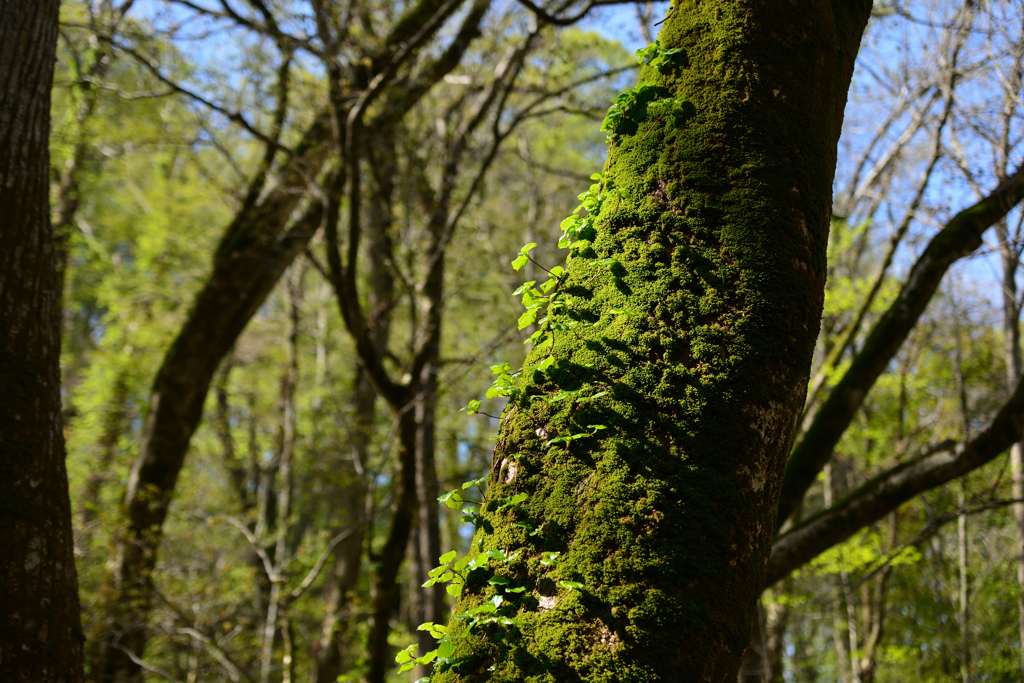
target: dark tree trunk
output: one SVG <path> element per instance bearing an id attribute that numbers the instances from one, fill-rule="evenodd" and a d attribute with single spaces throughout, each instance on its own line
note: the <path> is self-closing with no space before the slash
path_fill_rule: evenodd
<path id="1" fill-rule="evenodd" d="M 441 554 L 439 508 L 437 501 L 439 490 L 436 466 L 435 411 L 437 396 L 437 358 L 424 368 L 423 390 L 416 409 L 417 433 L 417 485 L 419 496 L 419 518 L 418 539 L 420 562 L 420 574 L 415 586 L 420 586 L 428 580 L 428 572 L 435 566 Z M 444 585 L 439 583 L 430 587 L 420 588 L 421 609 L 418 623 L 431 622 L 443 625 L 449 619 L 448 608 Z M 428 631 L 417 631 L 417 637 L 420 653 L 430 652 L 435 646 L 435 641 Z M 419 666 L 414 672 L 417 679 L 429 675 L 429 671 Z"/>
<path id="2" fill-rule="evenodd" d="M 388 670 L 393 664 L 388 638 L 390 631 L 390 623 L 398 598 L 399 585 L 397 580 L 417 511 L 416 470 L 415 456 L 416 434 L 415 414 L 413 410 L 406 410 L 398 415 L 397 443 L 398 463 L 392 484 L 395 502 L 389 532 L 381 551 L 370 559 L 380 567 L 374 581 L 371 598 L 371 613 L 366 654 L 368 669 L 366 680 L 370 683 L 384 683 Z"/>
<path id="3" fill-rule="evenodd" d="M 58 0 L 0 0 L 0 255 L 0 473 L 0 612 L 0 681 L 36 683 L 81 681 L 83 641 L 81 630 L 60 405 L 60 369 L 61 295 L 48 197 L 50 98 L 57 38 Z"/>
<path id="4" fill-rule="evenodd" d="M 323 207 L 314 202 L 289 230 L 284 229 L 309 179 L 321 166 L 328 132 L 322 120 L 309 129 L 304 149 L 291 161 L 278 186 L 260 205 L 241 212 L 220 243 L 209 280 L 196 299 L 189 316 L 164 359 L 153 386 L 139 454 L 130 475 L 125 496 L 126 530 L 117 542 L 114 574 L 107 591 L 100 660 L 93 672 L 116 682 L 140 680 L 141 669 L 127 652 L 142 657 L 146 641 L 145 629 L 150 607 L 151 578 L 164 522 L 192 435 L 199 424 L 205 399 L 217 368 L 260 305 L 319 226 Z"/>
<path id="5" fill-rule="evenodd" d="M 536 680 L 581 681 L 734 681 L 750 634 L 750 619 L 775 531 L 776 504 L 796 422 L 802 409 L 821 311 L 836 148 L 855 57 L 871 1 L 683 0 L 674 4 L 659 37 L 663 48 L 682 48 L 688 62 L 664 75 L 645 68 L 641 80 L 665 89 L 663 97 L 686 98 L 677 115 L 648 115 L 636 131 L 615 142 L 604 183 L 620 195 L 606 200 L 568 273 L 566 306 L 551 314 L 557 322 L 577 326 L 555 337 L 550 368 L 528 372 L 503 417 L 476 547 L 516 557 L 492 570 L 524 589 L 518 627 L 489 626 L 466 636 L 456 654 L 466 658 L 456 676 L 464 683 Z M 456 612 L 474 608 L 500 590 L 471 575 Z M 594 402 L 546 401 L 562 391 L 609 392 Z M 502 507 L 502 498 L 524 493 L 529 497 L 517 508 Z M 556 568 L 541 562 L 543 552 L 561 552 Z M 465 633 L 464 619 L 449 623 L 448 634 Z M 544 349 L 527 360 L 536 366 L 549 354 Z M 544 527 L 536 536 L 516 523 Z M 433 679 L 453 682 L 451 670 Z M 592 434 L 559 444 L 553 439 Z M 582 583 L 570 591 L 561 581 Z"/>

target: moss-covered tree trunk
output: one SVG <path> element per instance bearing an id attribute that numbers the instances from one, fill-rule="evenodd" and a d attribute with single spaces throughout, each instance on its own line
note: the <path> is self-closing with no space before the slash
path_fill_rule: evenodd
<path id="1" fill-rule="evenodd" d="M 435 674 L 436 681 L 733 681 L 750 632 L 750 619 L 775 531 L 775 512 L 781 478 L 803 400 L 821 311 L 836 148 L 856 51 L 870 11 L 871 0 L 677 0 L 658 37 L 662 48 L 686 51 L 665 73 L 645 66 L 640 82 L 656 85 L 659 99 L 682 98 L 689 104 L 652 106 L 636 131 L 616 140 L 600 192 L 610 192 L 569 269 L 552 348 L 534 351 L 527 364 L 537 366 L 550 354 L 555 361 L 545 370 L 527 370 L 503 417 L 474 552 L 498 551 L 512 558 L 468 571 L 456 616 L 503 595 L 497 614 L 518 620 L 518 625 L 482 624 L 457 641 L 458 670 Z M 448 635 L 462 634 L 468 620 L 455 618 Z M 518 493 L 528 494 L 523 502 L 502 507 Z"/>

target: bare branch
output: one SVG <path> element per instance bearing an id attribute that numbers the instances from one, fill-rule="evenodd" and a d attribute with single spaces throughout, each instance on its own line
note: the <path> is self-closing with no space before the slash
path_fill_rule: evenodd
<path id="1" fill-rule="evenodd" d="M 831 392 L 791 455 L 782 488 L 778 516 L 780 526 L 792 513 L 831 456 L 833 450 L 869 391 L 914 327 L 930 301 L 943 277 L 952 264 L 981 246 L 983 233 L 1004 216 L 1024 198 L 1024 165 L 984 199 L 955 215 L 931 241 L 912 268 L 905 284 L 894 302 L 873 328 L 862 348 L 843 377 Z"/>

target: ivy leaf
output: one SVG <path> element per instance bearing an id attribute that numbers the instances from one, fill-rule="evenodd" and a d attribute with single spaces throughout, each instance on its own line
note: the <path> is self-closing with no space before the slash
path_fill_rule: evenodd
<path id="1" fill-rule="evenodd" d="M 513 296 L 517 296 L 523 293 L 531 288 L 537 281 L 529 281 L 524 283 L 518 288 L 513 292 Z"/>
<path id="2" fill-rule="evenodd" d="M 513 506 L 517 505 L 524 501 L 528 498 L 528 494 L 524 493 L 518 493 L 513 496 L 502 499 L 505 502 L 497 509 L 501 510 Z"/>
<path id="3" fill-rule="evenodd" d="M 537 318 L 539 310 L 538 308 L 531 308 L 524 312 L 520 317 L 518 321 L 518 329 L 521 330 L 533 324 Z"/>
<path id="4" fill-rule="evenodd" d="M 405 664 L 412 661 L 415 657 L 415 652 L 418 647 L 418 644 L 413 644 L 398 653 L 395 658 L 396 663 L 401 664 Z M 412 665 L 407 669 L 403 669 L 403 671 L 411 669 Z"/>
<path id="5" fill-rule="evenodd" d="M 540 563 L 545 566 L 551 566 L 557 563 L 557 560 L 561 553 L 553 551 L 542 552 L 542 557 Z"/>
<path id="6" fill-rule="evenodd" d="M 458 490 L 452 490 L 438 498 L 438 501 L 444 503 L 449 509 L 458 509 L 464 501 Z"/>

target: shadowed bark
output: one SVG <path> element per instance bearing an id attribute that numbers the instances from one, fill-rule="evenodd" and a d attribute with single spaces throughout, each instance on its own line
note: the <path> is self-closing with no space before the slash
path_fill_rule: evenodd
<path id="1" fill-rule="evenodd" d="M 60 371 L 61 294 L 54 232 L 51 225 L 48 194 L 50 107 L 58 22 L 58 0 L 0 0 L 0 229 L 0 492 L 0 680 L 22 683 L 70 683 L 82 680 L 83 635 L 81 631 L 61 414 Z"/>

